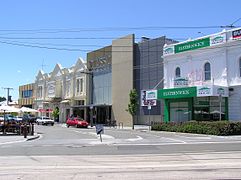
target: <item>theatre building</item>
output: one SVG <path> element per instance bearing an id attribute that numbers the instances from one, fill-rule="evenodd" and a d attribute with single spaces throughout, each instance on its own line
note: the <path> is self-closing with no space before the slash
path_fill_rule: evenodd
<path id="1" fill-rule="evenodd" d="M 241 52 L 240 29 L 233 29 L 228 31 L 225 30 L 219 33 L 210 35 L 187 41 L 165 46 L 163 50 L 164 68 L 164 89 L 158 90 L 158 99 L 164 99 L 164 121 L 181 122 L 191 120 L 217 120 L 224 119 L 237 121 L 241 119 Z"/>

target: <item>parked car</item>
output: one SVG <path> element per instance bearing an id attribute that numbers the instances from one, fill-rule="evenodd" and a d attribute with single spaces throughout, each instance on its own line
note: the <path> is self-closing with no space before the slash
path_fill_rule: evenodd
<path id="1" fill-rule="evenodd" d="M 22 121 L 23 117 L 21 116 L 17 116 L 16 115 L 15 120 L 19 122 Z"/>
<path id="2" fill-rule="evenodd" d="M 37 119 L 35 115 L 31 114 L 23 114 L 22 121 L 28 122 L 32 123 L 36 121 L 36 119 Z"/>
<path id="3" fill-rule="evenodd" d="M 37 117 L 36 122 L 39 126 L 39 124 L 45 125 L 49 125 L 49 124 L 53 126 L 54 124 L 54 120 L 50 118 L 45 116 L 40 116 L 42 117 Z"/>
<path id="4" fill-rule="evenodd" d="M 81 127 L 88 128 L 88 124 L 89 126 L 88 122 L 78 117 L 72 117 L 68 118 L 66 123 L 67 125 L 67 127 L 72 126 L 74 126 L 78 128 Z"/>

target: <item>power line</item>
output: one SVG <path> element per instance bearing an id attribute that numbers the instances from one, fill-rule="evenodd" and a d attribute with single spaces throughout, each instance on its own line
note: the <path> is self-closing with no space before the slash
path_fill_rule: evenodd
<path id="1" fill-rule="evenodd" d="M 22 43 L 18 43 L 6 41 L 0 41 L 0 43 L 5 44 L 17 46 L 24 47 L 34 48 L 47 49 L 52 50 L 69 51 L 73 51 L 86 52 L 97 51 L 95 48 L 95 50 L 91 49 L 87 49 L 71 48 L 63 48 L 55 47 L 43 46 L 31 44 Z M 115 50 L 108 51 L 104 50 L 101 52 L 107 52 L 105 53 L 112 52 L 132 52 L 132 50 L 119 50 L 121 51 Z M 204 47 L 206 48 L 196 49 L 199 50 L 203 50 L 217 48 L 224 48 L 222 47 Z M 142 50 L 142 52 L 158 52 L 160 51 L 151 50 L 153 51 L 147 50 Z M 241 44 L 238 44 L 236 45 L 227 46 L 227 45 L 224 47 L 230 47 L 241 46 Z M 117 47 L 132 47 L 130 46 L 114 46 Z M 99 50 L 98 50 L 99 53 L 101 51 Z M 237 40 L 235 41 L 239 41 L 241 40 Z M 102 45 L 101 47 L 103 47 Z"/>
<path id="2" fill-rule="evenodd" d="M 48 28 L 42 29 L 0 29 L 0 32 L 29 32 L 48 33 L 55 33 L 66 32 L 70 32 L 95 31 L 119 31 L 138 30 L 151 30 L 170 29 L 215 29 L 219 28 L 228 27 L 230 26 L 217 25 L 214 25 L 210 26 L 151 26 L 133 27 L 108 27 L 94 28 L 96 27 L 90 28 L 60 28 L 52 29 Z M 236 23 L 236 22 L 237 21 L 233 22 Z"/>

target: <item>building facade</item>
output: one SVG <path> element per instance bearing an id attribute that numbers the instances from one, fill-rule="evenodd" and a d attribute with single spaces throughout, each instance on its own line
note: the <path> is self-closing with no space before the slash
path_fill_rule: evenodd
<path id="1" fill-rule="evenodd" d="M 87 100 L 86 92 L 87 82 L 86 73 L 82 73 L 86 71 L 86 65 L 83 60 L 79 58 L 74 66 L 70 68 L 62 68 L 60 64 L 56 64 L 56 65 L 53 71 L 49 73 L 43 73 L 43 71 L 39 71 L 38 75 L 36 76 L 35 85 L 35 109 L 39 110 L 41 115 L 51 116 L 51 112 L 55 109 L 58 109 L 60 113 L 58 120 L 60 122 L 65 122 L 68 116 L 72 115 L 79 116 L 86 119 L 87 111 L 85 107 Z"/>
<path id="2" fill-rule="evenodd" d="M 93 117 L 94 122 L 98 123 L 107 124 L 107 121 L 116 121 L 117 126 L 120 123 L 126 126 L 132 126 L 133 122 L 131 115 L 126 111 L 129 101 L 129 94 L 131 89 L 133 89 L 133 70 L 134 48 L 134 35 L 129 35 L 112 41 L 112 45 L 87 53 L 87 65 L 90 72 L 91 70 L 92 86 L 92 98 L 90 98 L 90 107 L 93 108 Z"/>
<path id="3" fill-rule="evenodd" d="M 25 107 L 33 108 L 34 102 L 34 85 L 32 82 L 31 84 L 27 84 L 25 85 L 19 86 L 19 96 L 18 103 L 20 107 L 24 106 Z"/>
<path id="4" fill-rule="evenodd" d="M 135 120 L 135 124 L 148 124 L 150 117 L 150 121 L 163 121 L 163 101 L 151 100 L 146 100 L 146 91 L 153 89 L 162 89 L 163 87 L 164 74 L 163 61 L 162 54 L 163 56 L 163 46 L 166 44 L 172 44 L 177 41 L 175 41 L 168 39 L 164 36 L 155 39 L 151 39 L 144 37 L 142 38 L 141 42 L 135 44 L 134 61 L 134 67 L 133 65 L 134 73 L 134 86 L 139 96 L 139 107 L 137 112 L 137 116 Z M 148 109 L 148 104 L 151 104 L 151 109 Z"/>
<path id="5" fill-rule="evenodd" d="M 241 105 L 241 78 L 240 74 L 241 60 L 241 52 L 240 48 L 241 44 L 240 39 L 240 29 L 236 29 L 227 31 L 225 30 L 219 33 L 201 37 L 196 39 L 165 46 L 163 51 L 164 65 L 164 89 L 158 91 L 158 98 L 164 100 L 164 120 L 178 122 L 186 121 L 194 119 L 197 120 L 219 120 L 223 119 L 236 120 L 241 120 L 241 115 L 240 111 Z"/>

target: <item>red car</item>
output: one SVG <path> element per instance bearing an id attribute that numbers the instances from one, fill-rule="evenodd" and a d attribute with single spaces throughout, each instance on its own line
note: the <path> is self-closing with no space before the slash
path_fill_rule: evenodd
<path id="1" fill-rule="evenodd" d="M 88 128 L 88 124 L 89 126 L 88 122 L 80 118 L 76 117 L 70 117 L 72 118 L 68 118 L 66 123 L 67 125 L 67 127 L 72 126 L 74 126 L 78 128 L 81 127 Z"/>

